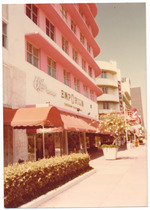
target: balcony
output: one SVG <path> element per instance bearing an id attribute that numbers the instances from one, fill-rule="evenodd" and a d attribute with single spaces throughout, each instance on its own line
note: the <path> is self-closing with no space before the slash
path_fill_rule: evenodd
<path id="1" fill-rule="evenodd" d="M 119 103 L 119 96 L 118 95 L 110 94 L 102 94 L 101 96 L 97 97 L 97 101 L 99 101 L 112 102 Z"/>
<path id="2" fill-rule="evenodd" d="M 103 78 L 96 78 L 96 85 L 103 86 L 105 86 L 110 87 L 108 86 L 112 87 L 116 87 L 117 89 L 118 85 L 118 84 L 117 80 L 115 81 L 111 79 Z"/>

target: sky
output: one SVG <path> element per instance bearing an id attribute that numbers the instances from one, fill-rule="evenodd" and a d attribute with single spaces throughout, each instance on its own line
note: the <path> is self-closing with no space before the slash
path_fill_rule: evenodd
<path id="1" fill-rule="evenodd" d="M 131 2 L 133 3 L 97 3 L 98 12 L 96 18 L 96 22 L 99 28 L 99 34 L 97 35 L 96 40 L 101 50 L 100 54 L 94 59 L 101 60 L 109 62 L 111 60 L 115 60 L 117 63 L 117 68 L 119 68 L 121 73 L 121 77 L 125 77 L 130 78 L 131 83 L 131 87 L 141 87 L 142 98 L 143 110 L 144 117 L 146 120 L 146 88 L 147 90 L 146 83 L 146 78 L 147 74 L 146 69 L 146 3 L 137 3 Z"/>

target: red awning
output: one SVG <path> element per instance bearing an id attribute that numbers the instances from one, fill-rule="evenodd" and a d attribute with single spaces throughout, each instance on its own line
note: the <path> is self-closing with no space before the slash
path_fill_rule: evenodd
<path id="1" fill-rule="evenodd" d="M 94 132 L 95 134 L 96 130 L 93 126 L 91 126 L 82 118 L 76 115 L 72 115 L 68 113 L 63 113 L 65 112 L 61 113 L 61 117 L 64 123 L 64 129 L 68 131 L 73 131 L 88 132 Z"/>
<path id="2" fill-rule="evenodd" d="M 11 122 L 14 117 L 15 113 L 16 113 L 17 109 L 5 108 L 4 106 L 3 111 L 3 124 L 6 125 L 11 125 Z"/>
<path id="3" fill-rule="evenodd" d="M 20 127 L 37 126 L 45 126 L 52 127 L 63 126 L 63 122 L 61 118 L 59 110 L 55 107 L 51 106 L 47 107 L 29 108 L 22 108 L 17 110 L 11 122 L 11 126 L 16 127 Z"/>

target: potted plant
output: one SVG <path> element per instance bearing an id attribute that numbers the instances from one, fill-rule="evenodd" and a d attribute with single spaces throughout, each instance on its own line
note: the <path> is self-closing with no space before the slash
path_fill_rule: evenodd
<path id="1" fill-rule="evenodd" d="M 125 135 L 126 128 L 125 121 L 121 116 L 122 115 L 116 114 L 105 114 L 100 117 L 99 125 L 98 127 L 100 131 L 104 131 L 103 130 L 108 133 L 114 138 L 113 143 L 109 145 L 107 144 L 103 144 L 101 147 L 103 151 L 105 159 L 109 159 L 112 160 L 117 158 L 117 153 L 119 146 L 118 147 L 118 142 L 120 142 L 122 138 L 120 137 L 124 135 Z"/>

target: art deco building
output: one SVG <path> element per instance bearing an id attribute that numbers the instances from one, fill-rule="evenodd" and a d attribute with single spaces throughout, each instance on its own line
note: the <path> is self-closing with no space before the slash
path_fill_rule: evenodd
<path id="1" fill-rule="evenodd" d="M 121 83 L 122 93 L 123 101 L 123 105 L 125 109 L 130 109 L 132 107 L 131 102 L 131 94 L 130 90 L 131 86 L 131 83 L 129 78 L 122 78 Z"/>
<path id="2" fill-rule="evenodd" d="M 41 136 L 37 130 L 35 120 L 36 107 L 40 108 L 40 112 L 43 113 L 44 107 L 55 107 L 55 115 L 47 108 L 47 121 L 44 120 L 42 113 L 39 126 L 50 125 L 51 118 L 55 119 L 57 115 L 59 120 L 52 125 L 63 126 L 63 131 L 52 134 L 52 141 L 51 143 L 53 152 L 49 156 L 53 155 L 67 153 L 72 150 L 72 144 L 69 139 L 70 131 L 74 131 L 81 135 L 84 135 L 84 143 L 80 142 L 77 138 L 78 146 L 81 150 L 86 145 L 85 138 L 86 133 L 90 132 L 90 127 L 88 127 L 88 120 L 98 118 L 97 105 L 97 97 L 101 95 L 102 91 L 95 84 L 95 78 L 101 74 L 101 69 L 93 59 L 100 53 L 100 49 L 95 39 L 99 31 L 95 18 L 97 14 L 97 8 L 95 3 L 88 3 L 86 4 L 13 4 L 2 5 L 3 19 L 3 85 L 4 127 L 4 156 L 5 164 L 16 162 L 20 159 L 26 160 L 38 158 L 36 152 L 39 146 L 43 152 L 41 156 L 43 157 L 46 149 L 46 144 L 42 143 Z M 45 135 L 45 142 L 48 141 L 50 131 L 44 131 Z M 83 119 L 85 123 L 84 126 L 81 122 Z M 64 140 L 60 141 L 61 137 Z"/>
<path id="3" fill-rule="evenodd" d="M 98 110 L 99 114 L 103 113 L 114 112 L 118 112 L 121 110 L 122 106 L 122 97 L 121 93 L 120 76 L 120 71 L 117 67 L 117 65 L 115 61 L 106 62 L 104 61 L 97 61 L 97 63 L 102 70 L 102 74 L 97 77 L 96 79 L 96 83 L 98 87 L 102 89 L 103 93 L 102 95 L 97 98 L 98 108 Z"/>

